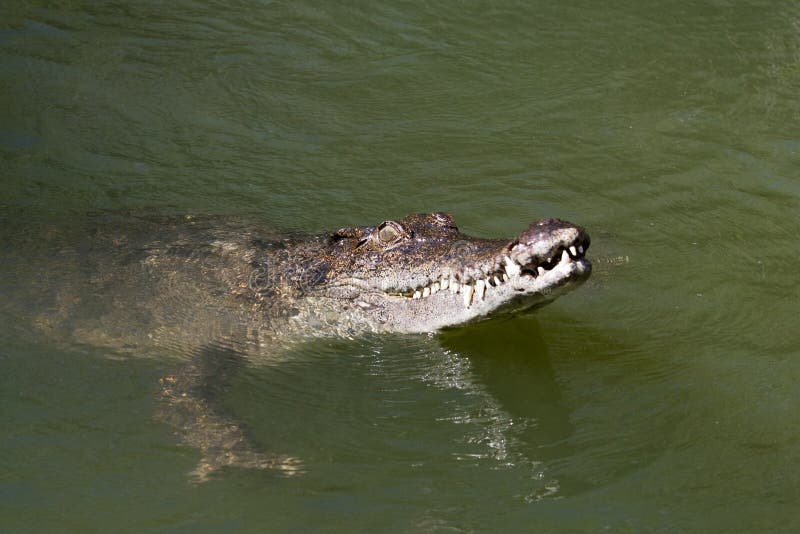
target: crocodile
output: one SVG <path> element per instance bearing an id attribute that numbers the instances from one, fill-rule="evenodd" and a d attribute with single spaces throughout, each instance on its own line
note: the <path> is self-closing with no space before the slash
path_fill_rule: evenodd
<path id="1" fill-rule="evenodd" d="M 451 215 L 439 212 L 412 215 L 370 226 L 356 226 L 314 235 L 272 233 L 261 226 L 227 218 L 99 216 L 80 226 L 51 225 L 22 247 L 18 238 L 3 244 L 6 271 L 1 281 L 6 307 L 19 303 L 38 329 L 66 342 L 104 347 L 114 355 L 174 353 L 183 356 L 176 372 L 160 379 L 158 417 L 173 426 L 183 442 L 200 450 L 203 459 L 191 476 L 203 482 L 218 468 L 231 465 L 276 470 L 289 474 L 303 471 L 297 458 L 260 452 L 250 442 L 243 428 L 220 406 L 220 385 L 244 362 L 277 358 L 287 345 L 313 337 L 350 337 L 373 333 L 432 333 L 490 317 L 540 306 L 579 286 L 592 272 L 586 253 L 591 240 L 583 228 L 554 217 L 535 221 L 513 239 L 484 239 L 462 234 Z M 22 270 L 28 271 L 24 290 L 14 281 Z M 40 257 L 18 256 L 25 249 L 38 251 Z M 33 264 L 48 266 L 33 272 Z"/>

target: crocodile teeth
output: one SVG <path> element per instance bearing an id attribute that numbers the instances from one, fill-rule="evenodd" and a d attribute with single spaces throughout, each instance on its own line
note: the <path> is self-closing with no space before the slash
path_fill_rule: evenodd
<path id="1" fill-rule="evenodd" d="M 462 290 L 463 298 L 465 307 L 469 308 L 471 304 L 474 291 L 474 286 L 466 284 Z"/>
<path id="2" fill-rule="evenodd" d="M 489 288 L 497 287 L 510 281 L 512 277 L 520 275 L 523 267 L 509 256 L 502 256 L 503 269 L 499 271 L 495 270 L 496 275 L 490 273 L 484 278 L 476 280 L 471 284 L 458 282 L 455 278 L 451 278 L 449 273 L 427 286 L 403 293 L 408 298 L 419 299 L 426 298 L 441 291 L 449 289 L 452 294 L 462 293 L 465 307 L 469 308 L 476 297 L 478 301 L 483 301 Z M 567 248 L 562 247 L 560 257 L 549 257 L 546 261 L 536 267 L 536 276 L 543 276 L 547 271 L 543 265 L 550 265 L 558 258 L 559 263 L 568 262 L 583 255 L 585 251 L 584 245 L 572 245 Z"/>
<path id="3" fill-rule="evenodd" d="M 483 300 L 487 284 L 483 279 L 476 281 L 475 286 L 475 292 L 477 297 L 479 301 Z"/>
<path id="4" fill-rule="evenodd" d="M 506 256 L 504 257 L 505 265 L 505 269 L 506 273 L 510 276 L 517 276 L 521 271 L 520 265 L 510 258 Z"/>

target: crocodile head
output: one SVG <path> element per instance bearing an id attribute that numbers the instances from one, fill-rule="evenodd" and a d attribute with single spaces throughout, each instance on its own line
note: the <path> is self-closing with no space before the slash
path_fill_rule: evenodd
<path id="1" fill-rule="evenodd" d="M 584 256 L 591 240 L 582 228 L 558 219 L 545 219 L 534 222 L 514 239 L 480 239 L 461 234 L 449 213 L 412 214 L 402 219 L 386 221 L 376 226 L 345 228 L 325 237 L 324 254 L 316 256 L 320 281 L 308 295 L 336 301 L 354 321 L 377 322 L 369 326 L 374 330 L 400 332 L 431 332 L 498 313 L 520 310 L 543 304 L 576 287 L 590 275 L 592 265 Z"/>

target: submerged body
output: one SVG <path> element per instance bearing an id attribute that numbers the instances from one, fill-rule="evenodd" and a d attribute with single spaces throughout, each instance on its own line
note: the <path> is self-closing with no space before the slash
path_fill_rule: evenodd
<path id="1" fill-rule="evenodd" d="M 579 285 L 591 273 L 591 265 L 584 256 L 590 240 L 582 228 L 554 218 L 537 221 L 514 239 L 479 239 L 462 234 L 447 213 L 415 214 L 402 219 L 311 236 L 280 236 L 256 226 L 224 219 L 105 217 L 90 219 L 78 227 L 52 225 L 37 233 L 27 229 L 3 240 L 3 311 L 16 319 L 26 319 L 53 338 L 105 347 L 115 353 L 162 354 L 167 351 L 193 355 L 178 372 L 162 379 L 163 418 L 178 429 L 185 442 L 202 450 L 204 459 L 195 474 L 201 480 L 218 467 L 231 464 L 291 470 L 297 465 L 292 459 L 253 452 L 239 427 L 214 404 L 214 381 L 222 381 L 236 362 L 273 356 L 282 344 L 311 337 L 390 332 L 407 333 L 433 332 L 493 315 L 538 306 Z"/>

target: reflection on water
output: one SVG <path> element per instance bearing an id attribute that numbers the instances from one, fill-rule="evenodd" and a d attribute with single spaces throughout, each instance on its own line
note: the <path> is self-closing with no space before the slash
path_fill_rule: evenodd
<path id="1" fill-rule="evenodd" d="M 554 455 L 546 449 L 564 438 L 569 426 L 564 411 L 552 413 L 558 392 L 551 373 L 540 374 L 536 371 L 547 367 L 545 354 L 534 352 L 535 361 L 526 363 L 522 354 L 498 363 L 490 373 L 480 361 L 488 355 L 467 349 L 469 340 L 457 334 L 442 348 L 435 338 L 400 337 L 384 338 L 350 345 L 314 343 L 301 348 L 283 364 L 266 370 L 251 369 L 240 385 L 242 400 L 234 403 L 245 412 L 245 419 L 263 422 L 263 418 L 282 421 L 267 428 L 290 426 L 292 435 L 284 437 L 304 449 L 324 435 L 325 452 L 313 449 L 307 452 L 308 477 L 325 479 L 327 470 L 350 472 L 359 465 L 390 464 L 399 469 L 423 472 L 444 469 L 476 476 L 485 469 L 516 473 L 523 484 L 507 486 L 505 498 L 538 498 L 555 493 L 559 482 L 547 476 L 545 463 Z M 495 395 L 495 388 L 506 389 L 509 378 L 526 387 L 506 399 Z M 297 411 L 308 414 L 301 423 L 284 421 L 281 415 L 285 408 L 288 416 Z M 535 331 L 530 331 L 528 351 L 544 349 Z M 256 431 L 260 439 L 270 441 L 275 438 L 266 427 Z M 481 328 L 478 335 L 499 340 L 496 334 Z"/>
<path id="2" fill-rule="evenodd" d="M 464 357 L 469 357 L 475 382 L 487 397 L 493 399 L 498 408 L 490 419 L 493 424 L 488 426 L 490 442 L 496 449 L 497 459 L 505 462 L 505 466 L 529 469 L 533 490 L 525 495 L 525 500 L 530 501 L 559 495 L 561 484 L 549 467 L 553 460 L 572 453 L 566 444 L 573 430 L 569 420 L 568 408 L 561 403 L 561 396 L 538 323 L 534 320 L 505 322 L 501 328 L 490 322 L 446 334 L 442 343 Z"/>

